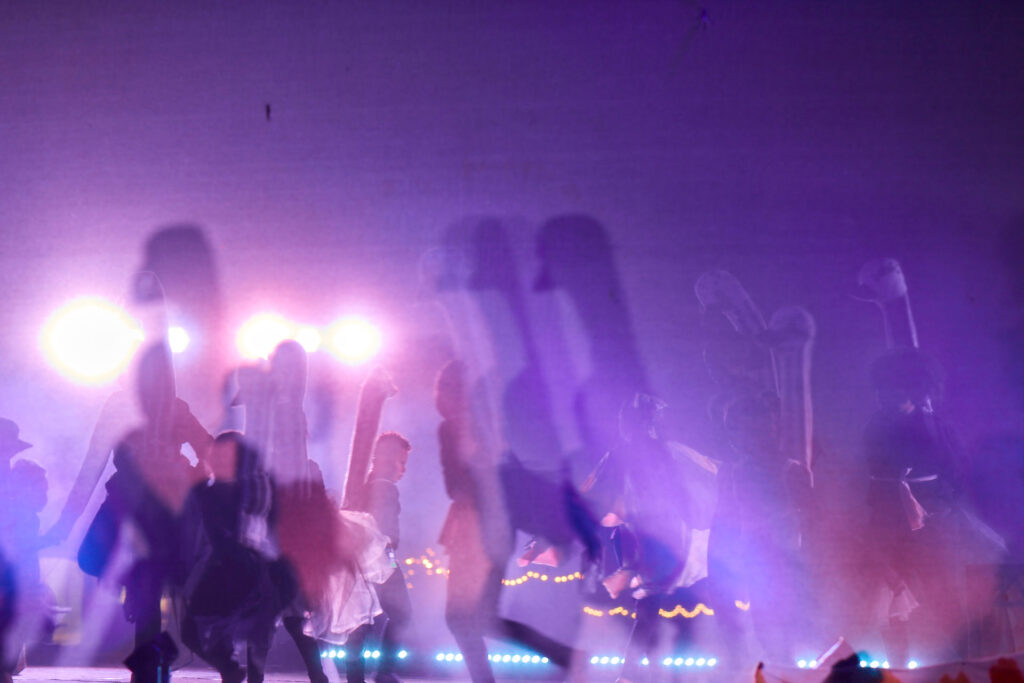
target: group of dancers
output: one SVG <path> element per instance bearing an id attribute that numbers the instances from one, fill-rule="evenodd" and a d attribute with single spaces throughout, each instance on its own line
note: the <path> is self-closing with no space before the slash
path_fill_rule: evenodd
<path id="1" fill-rule="evenodd" d="M 67 538 L 111 458 L 116 472 L 105 483 L 106 495 L 77 552 L 82 571 L 99 577 L 116 571 L 125 588 L 125 614 L 135 627 L 135 648 L 126 661 L 136 683 L 164 681 L 182 643 L 213 666 L 225 681 L 261 681 L 273 632 L 282 624 L 302 655 L 310 682 L 326 681 L 321 643 L 345 644 L 351 654 L 340 665 L 349 681 L 364 681 L 362 646 L 372 629 L 384 625 L 377 683 L 396 681 L 396 657 L 412 614 L 405 578 L 396 560 L 400 535 L 399 483 L 414 446 L 400 432 L 380 432 L 381 413 L 396 388 L 384 369 L 372 370 L 363 382 L 341 500 L 333 498 L 306 447 L 306 353 L 298 343 L 286 340 L 262 365 L 239 368 L 230 384 L 229 403 L 245 409 L 245 430 L 210 434 L 176 393 L 159 277 L 145 270 L 134 279 L 133 300 L 154 332 L 134 363 L 131 382 L 106 402 L 83 464 L 57 525 L 41 534 L 38 519 L 46 500 L 45 473 L 27 459 L 10 460 L 29 447 L 9 420 L 0 422 L 0 493 L 7 502 L 3 522 L 0 630 L 4 637 L 2 682 L 24 665 L 24 648 L 45 622 L 39 587 L 38 549 Z M 439 369 L 435 389 L 440 464 L 450 505 L 439 539 L 449 557 L 445 618 L 474 683 L 493 680 L 484 637 L 505 638 L 544 655 L 571 678 L 585 680 L 583 651 L 498 614 L 498 600 L 516 529 L 536 536 L 524 559 L 558 564 L 573 546 L 584 571 L 610 596 L 631 595 L 636 614 L 619 680 L 636 682 L 651 674 L 640 662 L 657 649 L 661 613 L 683 593 L 713 584 L 716 595 L 746 598 L 764 657 L 784 661 L 805 623 L 817 509 L 809 378 L 814 321 L 802 308 L 783 308 L 766 323 L 735 277 L 717 270 L 698 280 L 697 294 L 704 313 L 705 360 L 720 389 L 711 411 L 730 451 L 709 457 L 663 435 L 663 402 L 643 385 L 621 392 L 604 418 L 618 425 L 597 461 L 557 482 L 536 475 L 500 446 L 468 363 L 454 359 Z M 893 663 L 908 659 L 911 616 L 955 603 L 954 536 L 960 531 L 958 456 L 952 432 L 933 410 L 941 384 L 939 372 L 917 346 L 899 265 L 882 261 L 862 278 L 886 315 L 891 351 L 872 368 L 880 409 L 866 431 L 870 518 L 877 569 L 889 592 L 880 626 Z M 181 604 L 180 628 L 173 637 L 163 626 L 161 602 L 168 594 Z"/>

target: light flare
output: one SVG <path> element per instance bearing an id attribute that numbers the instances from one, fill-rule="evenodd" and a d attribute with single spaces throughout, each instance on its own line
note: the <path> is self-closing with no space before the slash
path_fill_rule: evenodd
<path id="1" fill-rule="evenodd" d="M 141 326 L 121 308 L 100 297 L 83 297 L 71 301 L 53 313 L 44 325 L 41 336 L 41 343 L 48 362 L 63 374 L 78 382 L 86 384 L 104 384 L 116 378 L 127 366 L 143 339 Z"/>

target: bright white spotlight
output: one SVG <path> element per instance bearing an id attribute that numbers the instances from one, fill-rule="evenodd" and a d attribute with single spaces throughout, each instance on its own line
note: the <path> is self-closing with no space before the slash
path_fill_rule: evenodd
<path id="1" fill-rule="evenodd" d="M 331 351 L 343 362 L 352 365 L 359 365 L 369 360 L 379 351 L 381 344 L 381 334 L 377 328 L 365 320 L 357 317 L 347 317 L 340 320 L 333 326 L 330 338 Z"/>
<path id="2" fill-rule="evenodd" d="M 51 315 L 44 326 L 41 337 L 41 342 L 48 361 L 64 374 L 80 382 L 91 384 L 100 384 L 111 380 L 121 373 L 142 341 L 142 333 L 139 324 L 120 308 L 101 298 L 80 298 L 70 302 Z"/>
<path id="3" fill-rule="evenodd" d="M 913 669 L 918 669 L 919 663 L 915 660 L 910 660 L 908 663 L 908 669 L 914 670 Z"/>
<path id="4" fill-rule="evenodd" d="M 269 357 L 274 350 L 282 341 L 292 338 L 293 334 L 293 325 L 281 316 L 274 314 L 266 313 L 253 316 L 242 325 L 236 336 L 236 343 L 239 351 L 244 358 L 252 360 Z"/>
<path id="5" fill-rule="evenodd" d="M 167 339 L 172 353 L 178 354 L 183 353 L 189 347 L 191 340 L 189 334 L 183 327 L 177 326 L 171 326 L 168 330 L 168 334 Z"/>
<path id="6" fill-rule="evenodd" d="M 295 333 L 294 338 L 304 349 L 308 353 L 312 353 L 318 350 L 321 344 L 321 336 L 318 330 L 312 327 L 301 327 Z"/>

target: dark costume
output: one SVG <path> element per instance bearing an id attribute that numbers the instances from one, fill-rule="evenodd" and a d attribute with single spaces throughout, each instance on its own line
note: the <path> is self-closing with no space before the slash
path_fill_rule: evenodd
<path id="1" fill-rule="evenodd" d="M 876 413 L 865 432 L 866 457 L 870 478 L 868 493 L 870 542 L 877 548 L 881 568 L 892 595 L 887 617 L 893 632 L 887 637 L 896 657 L 904 660 L 908 636 L 901 631 L 915 609 L 920 605 L 919 624 L 936 633 L 925 636 L 927 647 L 938 648 L 935 655 L 952 656 L 947 638 L 939 635 L 945 626 L 957 627 L 963 623 L 963 607 L 956 580 L 958 565 L 958 538 L 964 523 L 957 500 L 961 487 L 956 438 L 951 429 L 930 410 L 919 408 L 907 413 L 889 410 Z"/>
<path id="2" fill-rule="evenodd" d="M 248 667 L 248 680 L 257 683 L 263 680 L 263 669 L 277 617 L 294 595 L 294 586 L 288 586 L 287 573 L 278 561 L 273 563 L 245 543 L 243 526 L 255 497 L 250 491 L 262 488 L 258 473 L 229 482 L 202 483 L 194 487 L 186 503 L 183 518 L 184 553 L 196 559 L 191 577 L 186 586 L 186 609 L 182 629 L 182 640 L 193 650 L 220 672 L 224 680 L 240 680 L 247 675 L 234 653 L 244 645 Z M 252 466 L 242 465 L 240 471 L 252 470 Z"/>
<path id="3" fill-rule="evenodd" d="M 118 442 L 115 448 L 113 461 L 116 471 L 106 484 L 107 495 L 85 537 L 79 551 L 79 564 L 85 572 L 99 577 L 106 568 L 123 524 L 130 521 L 144 545 L 126 580 L 125 613 L 135 625 L 135 652 L 125 661 L 137 683 L 160 680 L 177 654 L 173 641 L 161 632 L 161 597 L 166 586 L 179 583 L 179 515 L 190 488 L 204 477 L 203 470 L 193 466 L 181 451 L 182 444 L 189 443 L 199 458 L 204 456 L 212 439 L 191 413 L 186 403 L 176 397 L 169 348 L 158 342 L 142 353 L 137 376 L 137 398 L 145 422 Z"/>
<path id="4" fill-rule="evenodd" d="M 510 536 L 496 466 L 471 461 L 464 438 L 455 422 L 446 419 L 439 428 L 440 452 L 446 490 L 452 501 L 439 539 L 449 554 L 449 573 L 445 615 L 447 624 L 462 653 L 472 680 L 476 683 L 494 681 L 483 636 L 490 636 L 510 640 L 546 656 L 559 667 L 569 668 L 574 650 L 521 623 L 498 617 L 498 604 L 505 564 L 510 554 Z"/>
<path id="5" fill-rule="evenodd" d="M 661 609 L 670 610 L 682 597 L 680 593 L 707 575 L 707 538 L 715 503 L 714 486 L 715 466 L 700 454 L 679 444 L 669 443 L 647 433 L 638 433 L 603 457 L 592 481 L 594 494 L 601 496 L 614 517 L 606 516 L 605 524 L 617 524 L 615 534 L 620 566 L 615 574 L 631 577 L 629 584 L 636 600 L 636 618 L 627 648 L 622 677 L 631 680 L 643 677 L 641 661 L 645 654 L 652 654 L 657 644 Z"/>

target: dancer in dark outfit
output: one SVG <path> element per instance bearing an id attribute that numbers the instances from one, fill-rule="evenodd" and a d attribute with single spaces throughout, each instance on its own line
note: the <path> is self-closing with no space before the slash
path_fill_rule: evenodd
<path id="1" fill-rule="evenodd" d="M 707 576 L 707 541 L 714 505 L 715 466 L 694 450 L 662 438 L 659 425 L 664 402 L 640 392 L 623 405 L 619 417 L 620 443 L 605 455 L 585 485 L 586 493 L 602 517 L 602 525 L 615 528 L 618 568 L 602 582 L 613 598 L 628 586 L 636 600 L 636 619 L 630 636 L 620 681 L 644 680 L 651 673 L 641 665 L 644 654 L 654 658 L 659 637 L 660 609 L 669 609 L 682 597 L 679 593 Z"/>
<path id="2" fill-rule="evenodd" d="M 271 491 L 269 479 L 260 467 L 256 451 L 244 443 L 239 433 L 228 432 L 218 436 L 207 460 L 213 475 L 213 482 L 197 484 L 191 491 L 183 512 L 183 555 L 197 559 L 187 583 L 186 608 L 182 629 L 183 642 L 218 671 L 224 681 L 240 681 L 246 678 L 252 683 L 263 681 L 264 665 L 277 618 L 294 596 L 294 586 L 282 586 L 286 572 L 279 562 L 272 562 L 246 543 L 244 529 L 254 513 L 269 508 L 262 502 Z M 247 669 L 235 659 L 236 649 L 245 648 Z"/>
<path id="3" fill-rule="evenodd" d="M 726 408 L 725 425 L 735 460 L 724 483 L 720 505 L 732 519 L 748 569 L 741 570 L 742 582 L 750 601 L 753 626 L 767 660 L 778 662 L 792 661 L 794 640 L 798 641 L 807 619 L 807 569 L 803 532 L 814 505 L 810 481 L 801 463 L 786 458 L 780 444 L 779 432 L 778 399 L 773 395 L 741 397 Z"/>
<path id="4" fill-rule="evenodd" d="M 920 609 L 913 619 L 924 632 L 925 641 L 918 645 L 930 649 L 933 656 L 951 657 L 956 654 L 947 630 L 963 623 L 963 606 L 956 586 L 958 514 L 961 479 L 958 442 L 951 428 L 932 410 L 932 400 L 938 397 L 941 385 L 939 366 L 917 349 L 893 349 L 872 366 L 872 378 L 880 407 L 865 430 L 865 447 L 870 480 L 868 494 L 870 534 L 892 594 L 887 627 L 882 630 L 890 662 L 907 662 L 912 612 Z"/>
<path id="5" fill-rule="evenodd" d="M 399 540 L 399 517 L 401 508 L 396 484 L 404 475 L 411 445 L 404 437 L 395 432 L 385 432 L 378 437 L 374 448 L 372 464 L 364 490 L 365 499 L 360 507 L 372 515 L 382 533 L 390 539 L 389 552 L 394 556 Z M 376 683 L 393 683 L 399 680 L 393 672 L 397 659 L 398 645 L 411 617 L 411 604 L 403 572 L 399 568 L 382 584 L 376 589 L 386 620 L 381 642 L 382 658 L 375 677 Z M 372 629 L 369 623 L 353 632 L 346 646 L 346 674 L 348 683 L 361 683 L 364 679 L 363 643 Z"/>
<path id="6" fill-rule="evenodd" d="M 138 530 L 146 545 L 146 555 L 135 563 L 126 581 L 125 611 L 129 620 L 135 623 L 135 651 L 126 661 L 136 683 L 156 682 L 176 656 L 176 649 L 167 634 L 161 634 L 161 615 L 160 600 L 165 587 L 175 580 L 178 566 L 178 516 L 189 490 L 204 477 L 203 471 L 191 465 L 179 449 L 188 441 L 199 455 L 207 452 L 211 438 L 190 413 L 186 404 L 175 396 L 169 349 L 160 342 L 149 348 L 142 357 L 138 378 L 139 401 L 146 418 L 145 426 L 132 432 L 117 445 L 113 459 L 116 471 L 107 484 L 107 499 L 97 514 L 112 517 L 115 526 L 130 521 Z M 79 557 L 89 545 L 88 536 Z M 101 570 L 106 560 L 95 563 Z"/>
<path id="7" fill-rule="evenodd" d="M 286 340 L 276 348 L 267 367 L 248 367 L 239 369 L 240 394 L 237 401 L 246 407 L 246 438 L 260 453 L 266 468 L 275 481 L 279 524 L 291 525 L 294 511 L 323 508 L 323 514 L 328 516 L 326 493 L 319 468 L 307 456 L 307 428 L 303 405 L 307 382 L 308 360 L 305 350 L 294 340 Z M 282 621 L 285 629 L 294 642 L 302 658 L 311 683 L 327 683 L 317 641 L 304 632 L 309 595 L 298 594 L 293 604 L 286 610 Z M 281 549 L 292 567 L 297 583 L 302 583 L 299 574 L 310 569 L 310 564 L 305 557 L 305 534 L 311 530 L 306 527 L 301 538 L 278 539 Z"/>
<path id="8" fill-rule="evenodd" d="M 511 536 L 496 465 L 474 420 L 467 399 L 465 368 L 461 362 L 453 361 L 443 368 L 438 378 L 435 398 L 438 411 L 444 419 L 439 428 L 440 454 L 446 490 L 452 501 L 439 540 L 446 548 L 450 560 L 446 602 L 446 622 L 462 653 L 473 683 L 494 682 L 483 637 L 488 636 L 509 640 L 546 656 L 559 667 L 569 669 L 575 654 L 573 649 L 538 632 L 526 625 L 498 616 L 498 605 L 504 569 L 511 552 Z"/>
<path id="9" fill-rule="evenodd" d="M 23 664 L 21 657 L 23 642 L 19 637 L 17 623 L 24 608 L 26 587 L 25 567 L 35 565 L 29 583 L 38 582 L 38 512 L 45 503 L 45 487 L 42 504 L 28 506 L 39 510 L 32 511 L 17 502 L 20 497 L 24 503 L 24 491 L 18 492 L 17 488 L 24 488 L 16 470 L 33 466 L 26 463 L 19 468 L 17 463 L 12 467 L 11 458 L 32 446 L 18 437 L 19 431 L 17 424 L 8 419 L 0 418 L 0 683 L 8 683 Z M 25 540 L 30 540 L 32 548 L 26 547 Z M 25 557 L 28 552 L 33 552 L 33 558 Z M 30 533 L 22 532 L 28 526 Z"/>

